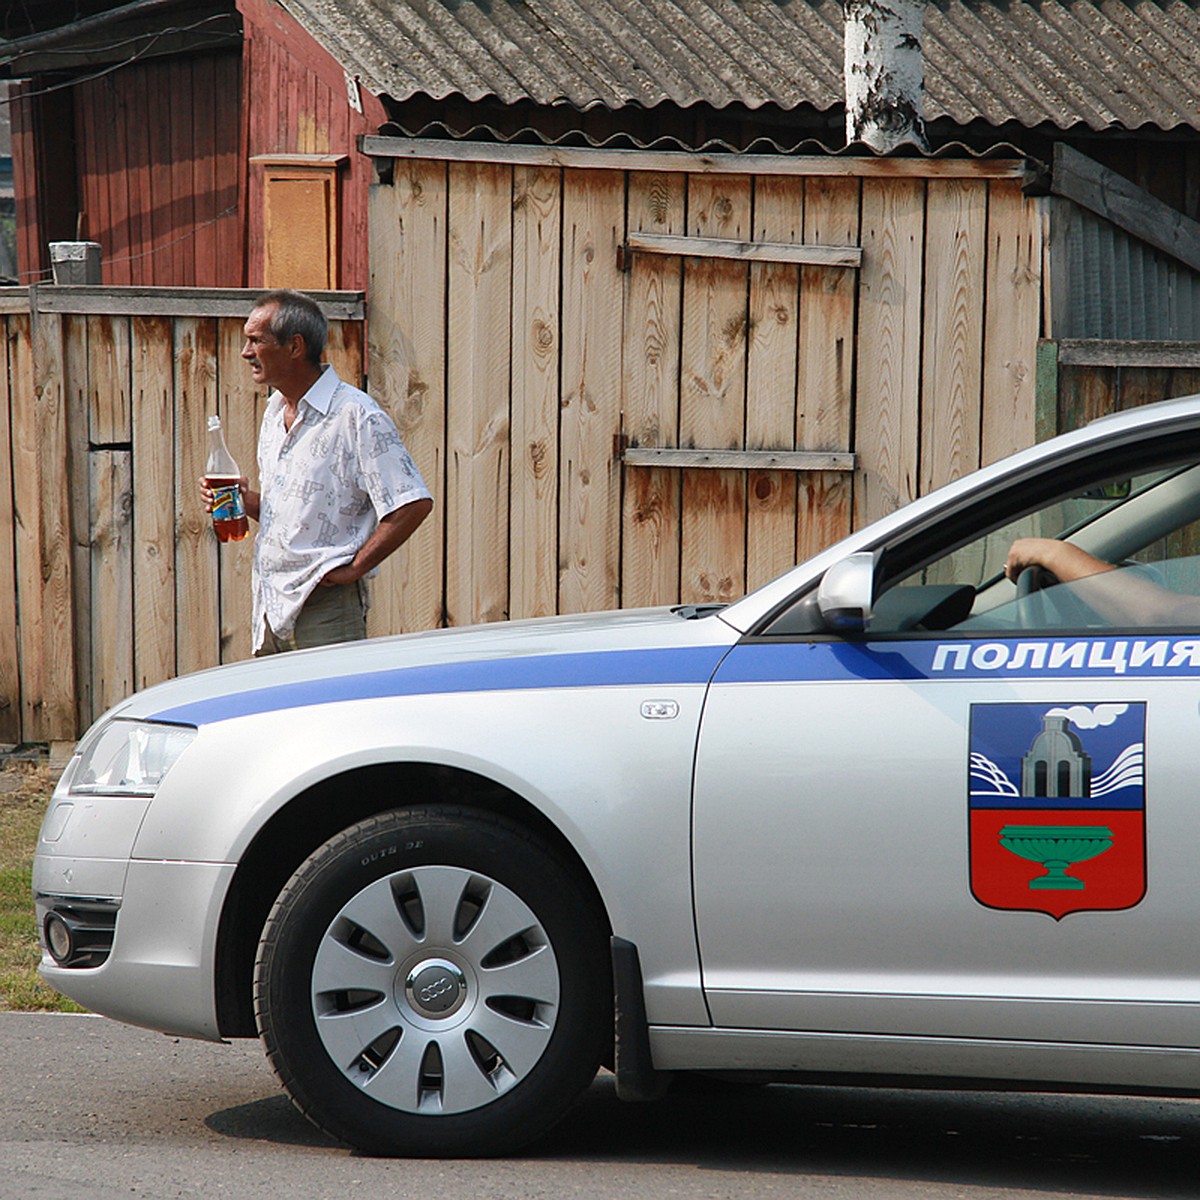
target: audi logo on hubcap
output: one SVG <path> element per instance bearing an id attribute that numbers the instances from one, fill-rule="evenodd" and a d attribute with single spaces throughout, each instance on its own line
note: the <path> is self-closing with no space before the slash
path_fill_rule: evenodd
<path id="1" fill-rule="evenodd" d="M 426 960 L 413 968 L 407 976 L 405 990 L 408 1001 L 416 1011 L 426 1017 L 439 1018 L 448 1016 L 459 1008 L 466 998 L 466 979 L 457 966 L 444 960 Z"/>

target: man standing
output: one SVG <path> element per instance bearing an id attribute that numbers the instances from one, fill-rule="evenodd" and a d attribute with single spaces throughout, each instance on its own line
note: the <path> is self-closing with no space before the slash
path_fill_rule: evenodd
<path id="1" fill-rule="evenodd" d="M 280 289 L 260 296 L 244 327 L 245 343 L 242 353 L 256 383 L 272 387 L 260 431 L 257 455 L 261 492 L 250 491 L 245 478 L 240 482 L 248 515 L 259 522 L 253 562 L 253 644 L 255 656 L 365 638 L 366 576 L 410 537 L 432 509 L 432 498 L 389 416 L 367 394 L 340 380 L 330 365 L 320 363 L 327 339 L 327 322 L 317 303 L 302 293 Z M 201 497 L 210 512 L 214 496 L 202 479 Z"/>

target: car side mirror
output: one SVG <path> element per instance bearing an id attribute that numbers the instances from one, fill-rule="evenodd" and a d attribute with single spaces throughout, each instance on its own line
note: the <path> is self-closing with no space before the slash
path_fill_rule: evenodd
<path id="1" fill-rule="evenodd" d="M 836 563 L 825 572 L 817 590 L 817 605 L 827 629 L 839 632 L 864 632 L 872 616 L 875 566 L 875 555 L 870 552 L 857 552 Z"/>

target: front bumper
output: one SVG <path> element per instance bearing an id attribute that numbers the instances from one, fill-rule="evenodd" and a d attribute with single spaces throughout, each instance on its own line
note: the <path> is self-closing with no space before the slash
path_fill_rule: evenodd
<path id="1" fill-rule="evenodd" d="M 59 967 L 45 951 L 39 971 L 48 984 L 90 1010 L 128 1023 L 179 1036 L 220 1040 L 215 1003 L 214 963 L 220 912 L 235 869 L 232 864 L 130 860 L 121 866 L 125 884 L 117 908 L 111 954 L 97 967 Z M 81 895 L 37 886 L 57 873 L 44 864 L 34 872 L 39 928 L 51 908 L 79 901 Z"/>

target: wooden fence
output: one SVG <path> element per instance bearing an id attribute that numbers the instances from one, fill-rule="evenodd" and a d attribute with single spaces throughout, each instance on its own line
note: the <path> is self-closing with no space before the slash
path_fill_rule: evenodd
<path id="1" fill-rule="evenodd" d="M 743 156 L 742 175 L 693 156 L 623 159 L 559 150 L 563 163 L 395 160 L 372 196 L 369 390 L 390 409 L 435 496 L 435 514 L 379 572 L 368 628 L 373 635 L 502 618 L 735 597 L 864 522 L 980 464 L 1105 411 L 1200 389 L 1198 347 L 1043 342 L 1041 213 L 1008 164 L 878 160 L 847 173 L 846 160 L 785 164 L 792 174 L 774 175 Z M 110 704 L 160 679 L 248 655 L 250 542 L 219 547 L 195 493 L 206 453 L 205 415 L 220 412 L 231 450 L 250 475 L 263 401 L 239 355 L 251 291 L 47 287 L 0 290 L 4 361 L 0 365 L 0 743 L 69 740 Z M 345 379 L 362 378 L 366 327 L 361 294 L 321 293 L 333 321 L 330 357 Z"/>
<path id="2" fill-rule="evenodd" d="M 1200 343 L 1081 339 L 1044 342 L 1039 352 L 1039 369 L 1038 440 L 1079 427 L 1100 416 L 1171 398 L 1200 393 Z"/>
<path id="3" fill-rule="evenodd" d="M 664 603 L 733 599 L 862 523 L 1033 438 L 1035 359 L 1042 312 L 1042 212 L 1022 191 L 1024 163 L 1003 161 L 795 159 L 484 146 L 366 138 L 381 175 L 370 200 L 370 390 L 393 414 L 435 496 L 435 514 L 379 573 L 369 627 L 372 634 L 498 619 Z M 261 403 L 238 356 L 251 293 L 49 287 L 0 297 L 7 328 L 4 419 L 0 513 L 0 571 L 15 580 L 0 621 L 0 741 L 66 739 L 130 689 L 247 653 L 248 544 L 218 549 L 193 493 L 204 458 L 204 415 L 222 412 L 232 451 L 249 468 Z M 333 358 L 352 378 L 362 371 L 363 311 L 356 298 L 341 312 Z"/>
<path id="4" fill-rule="evenodd" d="M 0 364 L 0 743 L 71 740 L 99 713 L 134 690 L 188 671 L 248 656 L 250 541 L 219 548 L 195 490 L 207 456 L 206 415 L 220 413 L 230 448 L 244 470 L 254 475 L 255 441 L 266 393 L 254 387 L 241 356 L 243 323 L 255 293 L 234 291 L 46 287 L 0 290 L 4 356 Z M 361 382 L 363 370 L 363 300 L 359 293 L 319 293 L 331 320 L 330 359 L 344 378 Z"/>
<path id="5" fill-rule="evenodd" d="M 1023 162 L 760 157 L 466 144 L 377 137 L 363 141 L 382 178 L 371 195 L 370 373 L 374 395 L 403 418 L 402 433 L 442 503 L 416 536 L 403 584 L 389 593 L 396 626 L 414 627 L 650 604 L 732 599 L 868 520 L 1034 439 L 1036 349 L 1042 328 L 1043 226 L 1039 201 L 1023 195 Z"/>

